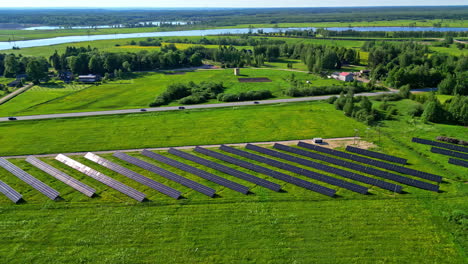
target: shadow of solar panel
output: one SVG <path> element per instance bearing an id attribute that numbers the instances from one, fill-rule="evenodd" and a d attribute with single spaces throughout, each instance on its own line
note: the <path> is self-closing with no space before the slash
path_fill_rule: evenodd
<path id="1" fill-rule="evenodd" d="M 125 161 L 142 168 L 149 171 L 157 174 L 165 178 L 178 183 L 201 193 L 206 195 L 210 197 L 214 197 L 216 191 L 213 189 L 201 184 L 183 177 L 181 176 L 166 170 L 144 161 L 128 155 L 120 152 L 116 152 L 113 156 Z"/>
<path id="2" fill-rule="evenodd" d="M 407 163 L 407 159 L 402 158 L 390 155 L 377 152 L 359 148 L 351 146 L 347 146 L 346 149 L 347 151 L 355 153 L 362 155 L 387 161 L 401 164 L 405 165 Z"/>
<path id="3" fill-rule="evenodd" d="M 164 156 L 147 150 L 142 150 L 142 154 L 146 156 L 174 167 L 198 176 L 202 178 L 210 181 L 217 184 L 228 188 L 246 195 L 249 191 L 249 188 L 243 185 L 236 183 L 213 174 L 183 163 Z"/>
<path id="4" fill-rule="evenodd" d="M 299 142 L 298 146 L 309 149 L 328 154 L 355 161 L 371 165 L 385 169 L 393 171 L 418 177 L 424 179 L 437 182 L 442 182 L 442 177 L 440 176 L 408 168 L 401 166 L 363 157 L 352 154 L 349 154 L 344 152 L 326 148 L 319 146 L 303 142 Z"/>
<path id="5" fill-rule="evenodd" d="M 402 189 L 402 186 L 376 179 L 333 167 L 294 156 L 283 153 L 269 149 L 263 148 L 252 144 L 248 144 L 245 148 L 252 150 L 268 155 L 286 160 L 300 164 L 306 166 L 320 170 L 338 175 L 347 178 L 368 184 L 375 186 L 394 192 L 401 193 Z"/>
<path id="6" fill-rule="evenodd" d="M 31 175 L 22 170 L 5 159 L 4 158 L 0 158 L 0 166 L 2 167 L 23 181 L 49 198 L 53 200 L 57 199 L 59 196 L 59 192 L 52 188 L 47 185 L 41 181 L 37 179 Z"/>
<path id="7" fill-rule="evenodd" d="M 448 156 L 464 159 L 468 159 L 468 154 L 466 154 L 449 150 L 439 148 L 435 147 L 432 147 L 431 150 L 431 152 Z"/>
<path id="8" fill-rule="evenodd" d="M 84 157 L 94 162 L 113 171 L 125 176 L 136 181 L 153 189 L 159 192 L 175 199 L 179 199 L 181 196 L 180 192 L 172 188 L 161 183 L 155 181 L 137 173 L 124 167 L 103 158 L 90 152 L 89 151 Z"/>
<path id="9" fill-rule="evenodd" d="M 451 144 L 438 142 L 436 141 L 429 140 L 418 138 L 412 138 L 412 142 L 413 142 L 421 144 L 430 145 L 438 147 L 452 150 L 465 153 L 468 153 L 468 147 L 465 147 Z"/>
<path id="10" fill-rule="evenodd" d="M 210 161 L 188 153 L 173 148 L 169 149 L 169 153 L 188 160 L 192 161 L 205 166 L 233 176 L 250 182 L 277 192 L 281 190 L 281 186 L 272 182 L 266 180 L 249 174 L 223 165 L 215 162 Z"/>
<path id="11" fill-rule="evenodd" d="M 146 195 L 118 181 L 95 170 L 72 159 L 62 154 L 58 154 L 55 159 L 76 170 L 114 189 L 140 202 L 144 201 Z"/>
<path id="12" fill-rule="evenodd" d="M 15 190 L 4 182 L 0 181 L 0 193 L 2 193 L 8 198 L 15 203 L 17 203 L 22 200 L 22 195 Z"/>
<path id="13" fill-rule="evenodd" d="M 53 177 L 59 180 L 73 188 L 89 197 L 91 197 L 95 194 L 96 190 L 81 182 L 61 171 L 47 164 L 32 156 L 28 156 L 26 161 L 37 168 L 47 173 Z"/>
<path id="14" fill-rule="evenodd" d="M 336 191 L 332 189 L 309 182 L 289 175 L 285 174 L 260 166 L 244 161 L 235 158 L 213 151 L 199 147 L 196 147 L 194 150 L 205 155 L 210 156 L 241 167 L 260 173 L 264 174 L 277 179 L 290 183 L 309 190 L 325 195 L 332 197 L 335 196 Z"/>
<path id="15" fill-rule="evenodd" d="M 465 167 L 467 167 L 468 169 L 468 161 L 460 160 L 451 158 L 450 157 L 448 162 L 451 164 Z"/>
<path id="16" fill-rule="evenodd" d="M 362 194 L 367 194 L 368 190 L 366 187 L 338 179 L 324 175 L 308 170 L 278 161 L 261 156 L 248 152 L 223 145 L 220 148 L 220 149 L 227 152 L 247 158 L 273 166 L 282 169 L 302 175 L 310 178 L 316 180 L 320 181 L 336 186 L 340 187 Z"/>
<path id="17" fill-rule="evenodd" d="M 316 153 L 279 144 L 275 144 L 274 148 L 297 154 L 303 156 L 323 161 L 362 172 L 401 183 L 411 186 L 427 190 L 438 192 L 439 186 L 421 181 L 405 177 L 392 173 L 369 167 L 329 157 Z"/>

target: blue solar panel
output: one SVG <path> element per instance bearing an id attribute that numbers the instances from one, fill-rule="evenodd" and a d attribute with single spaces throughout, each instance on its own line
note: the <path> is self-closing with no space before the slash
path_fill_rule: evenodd
<path id="1" fill-rule="evenodd" d="M 244 161 L 210 150 L 196 146 L 195 151 L 218 159 L 247 169 L 270 176 L 271 177 L 287 182 L 309 190 L 323 194 L 331 197 L 335 196 L 336 191 L 332 189 L 319 185 L 285 174 L 260 166 Z"/>
<path id="2" fill-rule="evenodd" d="M 347 146 L 346 149 L 347 151 L 355 153 L 366 156 L 383 160 L 387 161 L 401 164 L 405 165 L 407 163 L 407 159 L 402 158 L 390 155 L 377 152 L 359 148 L 351 146 Z"/>
<path id="3" fill-rule="evenodd" d="M 277 192 L 281 190 L 281 186 L 280 185 L 252 175 L 246 173 L 229 167 L 223 165 L 215 162 L 210 161 L 188 153 L 173 148 L 169 149 L 169 153 L 178 156 L 205 166 L 219 171 L 241 179 L 248 181 Z"/>
<path id="4" fill-rule="evenodd" d="M 468 159 L 468 154 L 457 152 L 449 150 L 439 148 L 435 147 L 432 147 L 431 150 L 431 152 L 448 156 L 464 159 Z"/>
<path id="5" fill-rule="evenodd" d="M 442 182 L 442 177 L 440 176 L 424 172 L 412 169 L 397 165 L 391 164 L 384 162 L 359 156 L 352 154 L 323 147 L 303 142 L 299 142 L 298 146 L 313 150 L 332 155 L 351 160 L 390 170 L 405 174 L 406 174 L 433 181 L 438 182 Z"/>
<path id="6" fill-rule="evenodd" d="M 4 182 L 0 181 L 0 193 L 2 193 L 8 198 L 15 203 L 17 203 L 22 200 L 22 195 L 15 190 Z"/>
<path id="7" fill-rule="evenodd" d="M 308 170 L 304 169 L 288 164 L 278 161 L 261 156 L 248 152 L 223 145 L 220 148 L 220 149 L 227 152 L 247 158 L 267 164 L 272 166 L 292 172 L 320 181 L 333 185 L 347 189 L 355 192 L 363 194 L 367 194 L 368 190 L 366 187 L 345 181 L 324 175 Z"/>
<path id="8" fill-rule="evenodd" d="M 194 190 L 206 195 L 210 197 L 214 197 L 216 191 L 213 189 L 206 186 L 193 181 L 171 172 L 144 161 L 128 155 L 120 152 L 116 152 L 113 156 L 147 170 L 157 174 L 167 179 L 171 180 Z"/>
<path id="9" fill-rule="evenodd" d="M 198 176 L 205 179 L 243 194 L 247 194 L 249 192 L 249 188 L 243 185 L 236 183 L 213 174 L 177 161 L 156 153 L 146 150 L 142 150 L 142 154 L 146 156 L 166 164 L 182 170 Z"/>
<path id="10" fill-rule="evenodd" d="M 333 167 L 301 158 L 290 155 L 269 149 L 263 148 L 252 144 L 248 144 L 245 148 L 252 150 L 268 155 L 286 160 L 310 167 L 327 172 L 342 176 L 343 177 L 358 181 L 379 187 L 388 190 L 399 193 L 402 191 L 402 186 L 376 179 L 368 177 L 355 173 Z"/>
<path id="11" fill-rule="evenodd" d="M 413 138 L 412 141 L 413 142 L 417 143 L 422 144 L 430 145 L 442 148 L 449 149 L 460 152 L 468 153 L 468 147 L 461 146 L 444 143 L 439 142 L 435 141 L 418 138 Z"/>
<path id="12" fill-rule="evenodd" d="M 391 180 L 411 186 L 423 189 L 437 192 L 439 190 L 439 186 L 425 182 L 401 176 L 396 174 L 365 166 L 350 162 L 345 161 L 304 150 L 303 149 L 295 148 L 279 144 L 275 144 L 274 148 L 282 150 L 300 155 L 311 158 L 323 161 L 337 165 L 349 168 L 354 170 L 359 171 L 379 177 Z"/>
<path id="13" fill-rule="evenodd" d="M 460 166 L 467 167 L 468 169 L 468 161 L 461 160 L 450 158 L 448 162 L 451 164 L 457 165 Z"/>
<path id="14" fill-rule="evenodd" d="M 22 170 L 5 159 L 1 158 L 0 159 L 0 166 L 7 170 L 14 175 L 23 181 L 49 198 L 53 200 L 57 199 L 59 196 L 59 192 L 37 179 L 31 175 Z"/>
<path id="15" fill-rule="evenodd" d="M 101 157 L 90 152 L 88 152 L 84 157 L 113 171 L 125 176 L 138 182 L 160 192 L 166 195 L 175 199 L 179 199 L 181 196 L 180 192 L 172 188 L 161 183 L 155 181 L 137 173 L 117 164 L 107 160 Z"/>

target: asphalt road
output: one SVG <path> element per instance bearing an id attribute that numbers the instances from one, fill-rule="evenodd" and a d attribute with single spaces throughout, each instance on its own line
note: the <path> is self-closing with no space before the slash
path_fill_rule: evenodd
<path id="1" fill-rule="evenodd" d="M 136 113 L 155 112 L 172 111 L 176 110 L 181 111 L 189 109 L 206 109 L 210 108 L 233 107 L 238 106 L 259 105 L 283 103 L 312 101 L 325 100 L 335 95 L 328 95 L 326 96 L 319 96 L 284 99 L 266 100 L 254 102 L 253 101 L 225 103 L 212 104 L 194 105 L 189 105 L 183 106 L 185 109 L 179 109 L 179 106 L 167 107 L 143 108 L 147 111 L 142 111 L 142 109 L 135 109 L 115 110 L 103 111 L 83 112 L 39 115 L 21 116 L 13 116 L 18 120 L 36 120 L 49 119 L 62 118 L 75 117 L 98 116 L 106 115 L 127 114 Z M 389 94 L 396 93 L 396 91 L 386 91 L 388 92 L 365 93 L 360 93 L 354 95 L 356 96 L 375 96 L 381 94 Z M 15 122 L 6 117 L 0 117 L 0 122 Z"/>

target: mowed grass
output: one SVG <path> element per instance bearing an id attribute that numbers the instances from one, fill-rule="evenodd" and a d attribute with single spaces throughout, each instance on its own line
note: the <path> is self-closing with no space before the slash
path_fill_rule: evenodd
<path id="1" fill-rule="evenodd" d="M 198 110 L 179 111 L 94 117 L 31 121 L 5 122 L 0 123 L 0 142 L 1 148 L 0 155 L 14 155 L 67 152 L 114 149 L 193 145 L 297 139 L 320 137 L 340 137 L 353 136 L 353 128 L 364 128 L 362 124 L 348 119 L 339 111 L 334 110 L 333 105 L 316 102 L 314 103 L 284 104 L 277 105 Z"/>
<path id="2" fill-rule="evenodd" d="M 131 79 L 112 82 L 97 86 L 93 86 L 77 91 L 71 91 L 67 89 L 33 89 L 20 95 L 0 106 L 0 116 L 17 115 L 25 115 L 106 110 L 140 108 L 148 107 L 151 102 L 166 89 L 168 85 L 176 83 L 187 83 L 191 81 L 198 83 L 205 81 L 223 82 L 226 88 L 225 93 L 236 93 L 257 90 L 270 90 L 277 98 L 285 98 L 282 92 L 290 86 L 287 80 L 293 73 L 301 81 L 311 80 L 313 86 L 341 85 L 342 83 L 333 79 L 323 79 L 315 75 L 305 73 L 284 71 L 268 69 L 241 69 L 242 77 L 269 77 L 273 82 L 259 83 L 239 83 L 238 76 L 234 76 L 232 69 L 219 70 L 203 70 L 190 72 L 180 75 L 170 75 L 162 73 L 138 73 Z M 216 98 L 207 103 L 217 103 Z M 178 105 L 175 101 L 172 105 Z M 69 84 L 63 87 L 70 87 Z"/>

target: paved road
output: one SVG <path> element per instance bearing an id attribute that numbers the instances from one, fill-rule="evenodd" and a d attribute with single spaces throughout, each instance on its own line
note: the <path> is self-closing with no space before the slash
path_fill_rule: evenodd
<path id="1" fill-rule="evenodd" d="M 229 107 L 253 105 L 257 105 L 274 104 L 280 103 L 301 102 L 323 100 L 328 99 L 334 95 L 328 95 L 326 96 L 303 97 L 299 98 L 284 99 L 266 100 L 260 101 L 256 104 L 252 101 L 213 104 L 195 105 L 184 106 L 185 109 L 201 109 L 214 108 Z M 53 119 L 57 118 L 80 117 L 92 116 L 111 115 L 121 114 L 142 113 L 141 109 L 127 109 L 123 110 L 114 110 L 104 111 L 84 112 L 70 113 L 37 115 L 23 116 L 17 116 L 16 120 L 30 120 Z M 168 107 L 145 108 L 146 112 L 158 112 L 180 110 L 178 106 Z M 396 93 L 396 91 L 385 91 L 387 92 L 365 93 L 354 94 L 357 96 L 375 96 L 381 94 L 389 94 Z M 0 117 L 0 122 L 15 122 L 9 120 L 8 117 Z"/>

